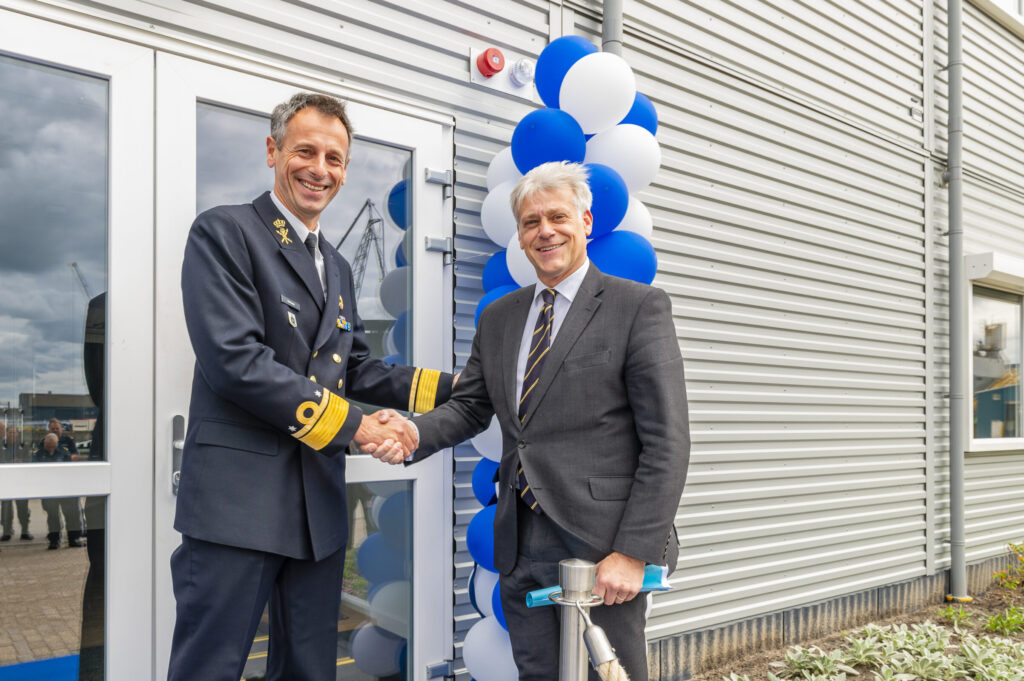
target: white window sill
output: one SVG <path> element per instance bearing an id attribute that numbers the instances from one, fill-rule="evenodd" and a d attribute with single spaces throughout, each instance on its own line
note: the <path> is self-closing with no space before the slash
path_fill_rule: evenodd
<path id="1" fill-rule="evenodd" d="M 1007 453 L 1020 452 L 1024 452 L 1024 438 L 987 438 L 983 439 L 971 439 L 967 448 L 967 453 L 992 453 L 1003 452 Z"/>

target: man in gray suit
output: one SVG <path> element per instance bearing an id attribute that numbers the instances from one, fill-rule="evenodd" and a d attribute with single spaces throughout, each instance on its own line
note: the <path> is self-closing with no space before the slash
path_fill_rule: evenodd
<path id="1" fill-rule="evenodd" d="M 606 630 L 631 680 L 646 681 L 645 598 L 637 598 L 646 563 L 675 567 L 678 545 L 673 523 L 686 476 L 689 453 L 689 433 L 683 366 L 667 294 L 663 290 L 603 274 L 587 259 L 586 242 L 593 221 L 586 169 L 577 164 L 549 163 L 535 168 L 520 180 L 512 194 L 520 244 L 534 266 L 539 283 L 519 289 L 488 306 L 481 315 L 469 360 L 449 402 L 414 420 L 419 432 L 418 458 L 482 432 L 496 413 L 503 435 L 495 532 L 495 565 L 499 572 L 502 604 L 521 681 L 550 680 L 558 674 L 558 613 L 556 608 L 526 609 L 524 596 L 532 590 L 557 584 L 558 561 L 576 556 L 598 563 L 595 591 L 607 605 L 592 610 L 592 619 Z"/>

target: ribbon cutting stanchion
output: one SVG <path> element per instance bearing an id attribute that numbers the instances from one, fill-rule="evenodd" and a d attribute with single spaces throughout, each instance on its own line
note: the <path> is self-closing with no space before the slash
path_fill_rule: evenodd
<path id="1" fill-rule="evenodd" d="M 592 622 L 587 612 L 592 607 L 602 604 L 603 600 L 592 592 L 597 569 L 594 563 L 579 559 L 568 559 L 559 562 L 559 586 L 537 590 L 529 593 L 526 598 L 527 607 L 536 607 L 555 604 L 566 608 L 561 619 L 561 637 L 559 681 L 587 681 L 587 655 L 603 681 L 629 681 L 627 674 L 621 666 L 603 629 Z M 668 590 L 665 567 L 649 565 L 645 567 L 644 579 L 641 591 Z"/>

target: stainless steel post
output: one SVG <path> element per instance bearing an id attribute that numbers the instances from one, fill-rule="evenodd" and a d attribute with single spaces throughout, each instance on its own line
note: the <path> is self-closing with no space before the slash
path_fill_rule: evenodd
<path id="1" fill-rule="evenodd" d="M 584 623 L 576 608 L 562 608 L 559 681 L 586 681 L 588 673 L 588 658 L 583 639 Z M 563 560 L 559 563 L 559 583 L 562 590 L 561 597 L 567 601 L 589 602 L 592 596 L 596 573 L 596 566 L 591 562 L 575 558 Z"/>

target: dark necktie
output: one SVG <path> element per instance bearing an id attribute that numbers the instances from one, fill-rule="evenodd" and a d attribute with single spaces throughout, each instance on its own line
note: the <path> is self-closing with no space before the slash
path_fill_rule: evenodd
<path id="1" fill-rule="evenodd" d="M 518 415 L 522 423 L 526 414 L 535 388 L 539 380 L 546 356 L 550 348 L 555 290 L 546 287 L 542 293 L 542 306 L 537 318 L 531 340 L 529 354 L 523 380 L 522 394 L 519 402 Z M 520 496 L 527 505 L 536 512 L 541 512 L 538 502 L 529 485 L 521 464 L 517 472 Z"/>
<path id="2" fill-rule="evenodd" d="M 316 255 L 315 255 L 318 243 L 318 238 L 316 232 L 309 232 L 304 242 L 307 249 L 310 255 L 313 259 L 315 264 L 316 259 Z"/>

